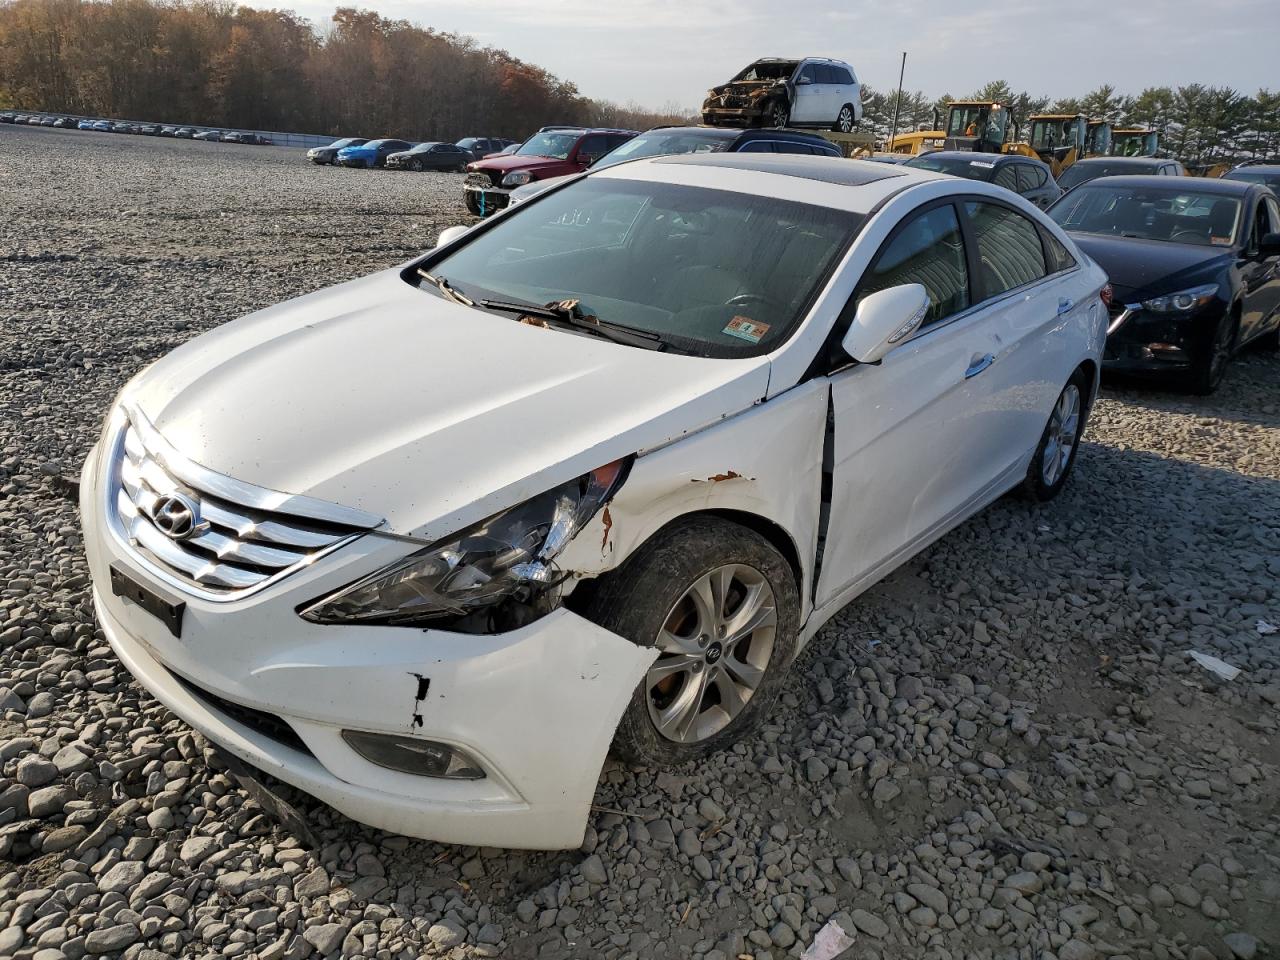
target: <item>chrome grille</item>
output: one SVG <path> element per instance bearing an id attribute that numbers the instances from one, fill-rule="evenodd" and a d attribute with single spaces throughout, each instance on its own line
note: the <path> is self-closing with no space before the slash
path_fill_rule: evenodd
<path id="1" fill-rule="evenodd" d="M 381 522 L 375 515 L 310 498 L 290 495 L 255 486 L 216 473 L 184 457 L 166 443 L 138 410 L 132 409 L 119 419 L 110 449 L 112 467 L 107 508 L 116 534 L 142 561 L 174 584 L 213 599 L 234 599 L 293 572 Z M 184 537 L 174 537 L 156 523 L 158 503 L 175 496 L 194 506 L 194 528 Z"/>

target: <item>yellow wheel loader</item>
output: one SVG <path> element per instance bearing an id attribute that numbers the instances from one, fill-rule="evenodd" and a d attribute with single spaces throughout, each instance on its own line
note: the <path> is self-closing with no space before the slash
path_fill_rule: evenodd
<path id="1" fill-rule="evenodd" d="M 1133 127 L 1131 128 L 1118 128 L 1113 131 L 1110 155 L 1114 156 L 1131 157 L 1156 157 L 1159 145 L 1158 132 L 1144 128 Z"/>
<path id="2" fill-rule="evenodd" d="M 1037 158 L 1048 164 L 1055 179 L 1084 154 L 1088 138 L 1088 118 L 1083 114 L 1040 114 L 1029 117 L 1030 135 L 1027 141 L 1007 144 L 1003 152 Z"/>
<path id="3" fill-rule="evenodd" d="M 895 154 L 917 155 L 939 149 L 1000 153 L 1008 136 L 1009 111 L 1002 103 L 990 101 L 952 101 L 948 106 L 946 128 L 900 134 L 892 139 L 886 147 L 887 152 Z"/>

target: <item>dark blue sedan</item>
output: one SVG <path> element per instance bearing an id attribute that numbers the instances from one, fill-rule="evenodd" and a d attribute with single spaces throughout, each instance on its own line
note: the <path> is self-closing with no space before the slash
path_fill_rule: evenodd
<path id="1" fill-rule="evenodd" d="M 387 157 L 391 154 L 409 149 L 413 144 L 399 139 L 379 139 L 341 149 L 336 155 L 334 163 L 342 166 L 372 168 L 384 166 Z"/>

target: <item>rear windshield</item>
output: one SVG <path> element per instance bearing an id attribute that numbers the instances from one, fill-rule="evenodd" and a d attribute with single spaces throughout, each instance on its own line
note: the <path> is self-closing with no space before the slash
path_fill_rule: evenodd
<path id="1" fill-rule="evenodd" d="M 1280 188 L 1280 169 L 1264 170 L 1249 169 L 1245 168 L 1231 171 L 1224 175 L 1223 179 L 1259 183 L 1275 188 Z"/>
<path id="2" fill-rule="evenodd" d="M 724 152 L 738 135 L 735 131 L 718 132 L 683 130 L 644 133 L 629 140 L 601 158 L 595 166 L 595 170 L 630 160 L 646 157 L 680 154 Z"/>
<path id="3" fill-rule="evenodd" d="M 1073 164 L 1057 178 L 1060 186 L 1066 190 L 1084 182 L 1103 177 L 1125 175 L 1147 175 L 1156 173 L 1157 165 L 1139 162 L 1118 160 L 1101 162 L 1085 162 Z"/>
<path id="4" fill-rule="evenodd" d="M 977 158 L 961 157 L 939 157 L 926 154 L 909 159 L 904 166 L 939 172 L 955 176 L 989 182 L 994 175 L 995 165 L 994 161 Z"/>
<path id="5" fill-rule="evenodd" d="M 529 156 L 538 156 L 559 159 L 567 159 L 574 146 L 581 136 L 581 132 L 552 132 L 536 134 L 527 141 L 516 151 L 516 155 Z"/>
<path id="6" fill-rule="evenodd" d="M 576 299 L 583 314 L 657 335 L 668 350 L 710 357 L 739 357 L 767 352 L 786 340 L 861 225 L 861 215 L 768 197 L 696 187 L 592 176 L 519 205 L 456 252 L 430 263 L 429 271 L 478 304 L 484 299 L 540 305 Z M 553 324 L 549 335 L 575 335 Z"/>
<path id="7" fill-rule="evenodd" d="M 1167 189 L 1155 187 L 1114 187 L 1104 180 L 1087 184 L 1067 194 L 1049 210 L 1049 214 L 1058 224 L 1069 231 L 1198 245 L 1229 246 L 1235 242 L 1241 205 L 1238 198 L 1213 193 L 1184 189 Z"/>

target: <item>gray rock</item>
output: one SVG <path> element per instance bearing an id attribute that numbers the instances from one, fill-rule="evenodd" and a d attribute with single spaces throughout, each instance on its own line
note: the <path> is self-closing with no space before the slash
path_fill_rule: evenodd
<path id="1" fill-rule="evenodd" d="M 179 852 L 179 858 L 190 866 L 197 866 L 212 855 L 219 847 L 219 843 L 215 838 L 203 836 L 192 836 L 184 841 Z"/>
<path id="2" fill-rule="evenodd" d="M 437 949 L 447 949 L 463 942 L 466 938 L 467 933 L 466 929 L 451 919 L 445 918 L 431 926 L 427 932 L 427 937 Z"/>
<path id="3" fill-rule="evenodd" d="M 123 892 L 135 886 L 142 878 L 147 870 L 144 863 L 137 861 L 123 861 L 118 863 L 99 878 L 98 883 L 98 889 L 104 893 L 117 892 Z"/>
<path id="4" fill-rule="evenodd" d="M 314 947 L 321 956 L 326 956 L 335 952 L 342 943 L 346 935 L 348 927 L 343 923 L 328 923 L 309 927 L 303 931 L 303 939 Z"/>
<path id="5" fill-rule="evenodd" d="M 579 867 L 579 871 L 584 879 L 595 885 L 605 885 L 608 881 L 608 876 L 600 855 L 592 854 L 583 860 Z"/>
<path id="6" fill-rule="evenodd" d="M 29 788 L 41 787 L 52 782 L 58 775 L 58 769 L 55 764 L 37 755 L 29 755 L 18 761 L 15 775 L 17 782 Z"/>
<path id="7" fill-rule="evenodd" d="M 858 908 L 850 911 L 850 917 L 859 931 L 877 939 L 883 939 L 888 935 L 889 929 L 885 922 L 863 909 Z"/>
<path id="8" fill-rule="evenodd" d="M 139 928 L 135 924 L 129 923 L 121 923 L 107 928 L 90 931 L 85 940 L 85 947 L 91 953 L 110 953 L 118 951 L 136 942 L 140 936 Z"/>
<path id="9" fill-rule="evenodd" d="M 1257 938 L 1248 933 L 1241 931 L 1236 931 L 1223 936 L 1223 941 L 1237 960 L 1252 960 L 1257 954 L 1259 947 L 1259 942 Z"/>

